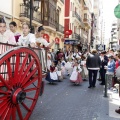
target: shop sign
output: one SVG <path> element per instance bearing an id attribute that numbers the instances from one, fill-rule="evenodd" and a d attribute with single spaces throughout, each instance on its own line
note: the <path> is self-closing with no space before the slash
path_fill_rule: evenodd
<path id="1" fill-rule="evenodd" d="M 101 51 L 105 50 L 105 45 L 99 44 L 101 45 L 96 45 L 96 49 L 99 51 Z"/>
<path id="2" fill-rule="evenodd" d="M 48 34 L 44 34 L 43 37 L 48 43 L 49 41 L 49 35 Z"/>
<path id="3" fill-rule="evenodd" d="M 78 44 L 78 41 L 74 40 L 65 40 L 64 44 L 72 44 L 70 45 L 74 44 Z"/>
<path id="4" fill-rule="evenodd" d="M 65 33 L 65 35 L 71 35 L 72 34 L 72 30 L 66 30 Z"/>
<path id="5" fill-rule="evenodd" d="M 58 44 L 59 44 L 60 41 L 58 37 L 55 38 L 55 43 Z"/>

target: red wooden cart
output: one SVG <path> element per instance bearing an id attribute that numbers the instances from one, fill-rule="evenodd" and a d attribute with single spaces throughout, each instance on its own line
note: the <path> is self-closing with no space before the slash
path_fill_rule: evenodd
<path id="1" fill-rule="evenodd" d="M 46 66 L 46 51 L 39 48 L 31 48 L 33 49 L 26 47 L 16 46 L 8 44 L 0 43 L 0 90 L 0 120 L 28 120 L 35 106 L 39 96 L 40 95 L 43 93 L 44 85 L 42 81 L 42 77 L 44 76 L 42 71 L 46 71 L 47 67 Z"/>

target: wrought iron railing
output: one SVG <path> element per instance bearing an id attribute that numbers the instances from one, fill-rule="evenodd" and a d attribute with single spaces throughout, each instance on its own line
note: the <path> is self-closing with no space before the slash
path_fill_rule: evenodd
<path id="1" fill-rule="evenodd" d="M 30 18 L 30 10 L 29 6 L 25 6 L 22 2 L 22 4 L 20 4 L 20 15 L 18 16 L 22 17 L 25 17 Z M 37 22 L 41 23 L 42 22 L 41 17 L 41 13 L 37 11 L 38 12 L 34 11 L 33 14 L 33 20 L 35 20 Z"/>
<path id="2" fill-rule="evenodd" d="M 86 18 L 83 19 L 84 22 L 89 24 L 91 27 L 91 22 Z"/>
<path id="3" fill-rule="evenodd" d="M 80 35 L 76 33 L 75 33 L 71 36 L 74 38 L 78 40 L 80 40 Z"/>
<path id="4" fill-rule="evenodd" d="M 77 12 L 73 11 L 73 17 L 76 17 L 81 23 L 81 19 L 80 16 Z"/>
<path id="5" fill-rule="evenodd" d="M 58 23 L 56 25 L 56 30 L 62 33 L 64 33 L 64 27 Z"/>

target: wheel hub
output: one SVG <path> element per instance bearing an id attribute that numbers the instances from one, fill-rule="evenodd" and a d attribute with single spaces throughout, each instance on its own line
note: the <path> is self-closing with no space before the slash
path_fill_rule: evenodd
<path id="1" fill-rule="evenodd" d="M 12 94 L 12 101 L 14 104 L 21 103 L 25 100 L 26 96 L 26 93 L 20 88 L 18 88 L 15 90 L 14 91 Z"/>

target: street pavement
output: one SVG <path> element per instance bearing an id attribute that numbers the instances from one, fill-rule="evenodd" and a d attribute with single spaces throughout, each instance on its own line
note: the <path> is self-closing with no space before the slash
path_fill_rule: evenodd
<path id="1" fill-rule="evenodd" d="M 111 110 L 109 110 L 109 106 L 111 106 L 109 100 L 110 102 L 109 98 L 104 98 L 103 95 L 103 91 L 104 87 L 99 85 L 99 84 L 98 80 L 97 83 L 96 88 L 88 89 L 88 81 L 83 82 L 81 86 L 75 86 L 70 83 L 69 78 L 67 78 L 62 82 L 58 82 L 57 85 L 51 85 L 46 82 L 45 83 L 45 88 L 43 96 L 39 97 L 39 99 L 35 108 L 29 120 L 120 120 L 119 114 L 117 118 L 114 114 L 113 117 L 115 107 L 110 107 L 110 109 L 112 108 L 114 108 L 111 112 Z M 119 107 L 117 106 L 116 106 L 117 108 Z"/>

